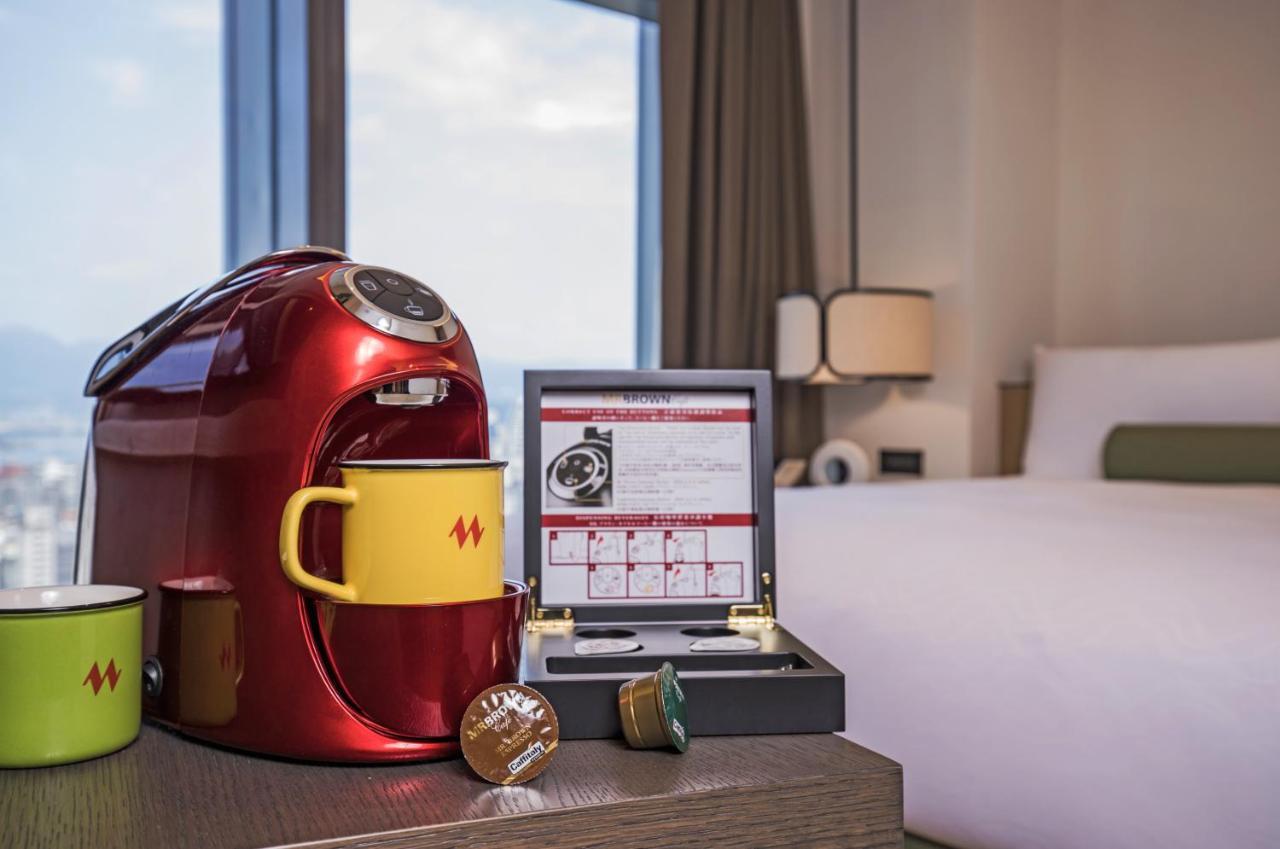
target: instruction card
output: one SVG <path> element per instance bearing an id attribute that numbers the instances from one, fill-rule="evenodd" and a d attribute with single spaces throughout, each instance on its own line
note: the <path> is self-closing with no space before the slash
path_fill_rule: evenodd
<path id="1" fill-rule="evenodd" d="M 601 604 L 709 604 L 755 602 L 757 521 L 753 445 L 754 413 L 749 392 L 685 392 L 661 390 L 629 390 L 608 392 L 552 391 L 543 393 L 541 413 L 542 501 L 542 604 L 553 606 Z"/>

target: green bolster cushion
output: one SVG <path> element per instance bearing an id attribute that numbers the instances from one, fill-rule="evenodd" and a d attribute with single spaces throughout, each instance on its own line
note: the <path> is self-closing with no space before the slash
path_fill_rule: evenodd
<path id="1" fill-rule="evenodd" d="M 1195 483 L 1280 483 L 1280 425 L 1120 425 L 1111 430 L 1104 447 L 1103 466 L 1106 479 L 1161 481 Z"/>

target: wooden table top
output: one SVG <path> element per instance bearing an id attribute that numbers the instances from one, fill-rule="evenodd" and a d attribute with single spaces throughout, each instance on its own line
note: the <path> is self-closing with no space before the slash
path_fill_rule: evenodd
<path id="1" fill-rule="evenodd" d="M 521 845 L 531 841 L 548 847 L 726 845 L 727 840 L 750 846 L 902 846 L 901 768 L 891 760 L 831 734 L 694 739 L 687 754 L 629 750 L 621 740 L 564 741 L 548 771 L 527 785 L 500 787 L 476 779 L 461 760 L 401 766 L 320 766 L 252 756 L 195 743 L 157 727 L 145 726 L 138 741 L 118 754 L 79 764 L 32 770 L 0 770 L 0 843 L 7 847 L 250 847 L 286 845 L 403 847 Z"/>

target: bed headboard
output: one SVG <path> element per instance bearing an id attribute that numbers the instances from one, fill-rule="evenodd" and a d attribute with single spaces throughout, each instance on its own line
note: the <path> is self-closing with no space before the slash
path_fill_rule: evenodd
<path id="1" fill-rule="evenodd" d="M 1031 382 L 1000 382 L 999 387 L 999 475 L 1018 475 L 1022 473 L 1022 460 L 1030 421 L 1032 386 Z"/>

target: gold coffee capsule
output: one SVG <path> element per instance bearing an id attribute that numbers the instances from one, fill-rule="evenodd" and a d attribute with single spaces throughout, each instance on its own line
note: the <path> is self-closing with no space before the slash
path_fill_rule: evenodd
<path id="1" fill-rule="evenodd" d="M 626 740 L 631 747 L 641 749 L 671 746 L 681 753 L 687 750 L 689 739 L 685 696 L 672 663 L 664 662 L 657 672 L 624 683 L 619 690 L 618 699 L 621 723 Z"/>
<path id="2" fill-rule="evenodd" d="M 549 764 L 558 745 L 558 722 L 554 711 L 542 695 L 533 689 L 515 683 L 493 686 L 483 691 L 472 701 L 463 717 L 460 733 L 461 747 L 467 763 L 482 778 L 493 783 L 506 785 L 526 782 L 540 774 Z"/>

